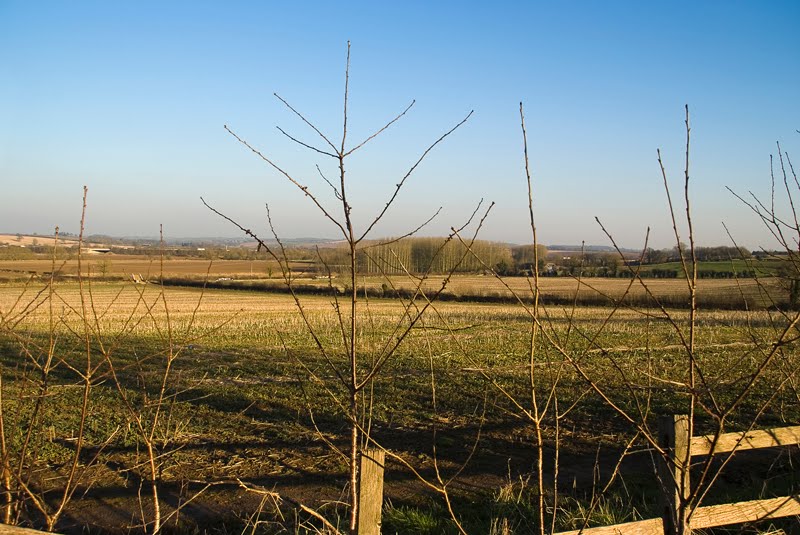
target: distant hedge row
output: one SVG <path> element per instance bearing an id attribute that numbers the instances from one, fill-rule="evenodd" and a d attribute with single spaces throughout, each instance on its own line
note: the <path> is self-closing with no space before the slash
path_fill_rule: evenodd
<path id="1" fill-rule="evenodd" d="M 196 278 L 178 277 L 163 278 L 160 282 L 167 286 L 201 287 L 219 289 L 276 293 L 286 293 L 290 291 L 286 284 L 280 281 L 251 281 L 229 280 L 205 281 Z M 758 297 L 724 292 L 698 295 L 697 301 L 703 308 L 736 310 L 762 308 L 766 304 Z M 543 292 L 540 296 L 540 303 L 547 305 L 616 306 L 619 301 L 602 294 L 581 292 L 576 301 L 574 292 Z M 630 294 L 624 297 L 622 303 L 628 306 L 644 307 L 661 306 L 669 308 L 686 308 L 690 306 L 688 295 L 684 291 L 671 294 L 658 296 L 657 300 L 646 294 Z M 517 298 L 505 292 L 458 293 L 447 289 L 438 296 L 438 301 L 449 301 L 483 303 L 517 303 Z M 292 285 L 292 289 L 296 294 L 319 295 L 346 295 L 350 289 L 343 286 L 330 286 L 322 284 L 297 283 Z M 386 286 L 359 288 L 359 294 L 377 298 L 394 298 L 409 299 L 417 296 L 413 290 L 404 288 L 393 289 Z M 779 305 L 788 308 L 793 308 L 790 303 L 786 302 Z M 523 301 L 531 301 L 526 297 Z"/>
<path id="2" fill-rule="evenodd" d="M 626 269 L 622 269 L 614 273 L 601 270 L 591 270 L 575 271 L 573 274 L 565 271 L 545 271 L 539 274 L 544 277 L 577 277 L 580 272 L 580 277 L 623 278 L 633 278 L 635 271 L 635 267 L 633 271 Z M 698 279 L 724 279 L 747 278 L 754 278 L 758 275 L 755 270 L 734 271 L 714 270 L 698 270 Z M 638 273 L 641 278 L 650 279 L 672 279 L 683 277 L 683 270 L 667 269 L 653 268 L 655 269 L 643 269 Z"/>

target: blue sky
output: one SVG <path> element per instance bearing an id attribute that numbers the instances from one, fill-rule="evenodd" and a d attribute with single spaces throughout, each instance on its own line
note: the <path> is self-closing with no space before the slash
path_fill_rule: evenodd
<path id="1" fill-rule="evenodd" d="M 475 109 L 473 117 L 428 156 L 374 236 L 405 234 L 442 206 L 442 213 L 423 233 L 437 236 L 462 223 L 480 199 L 497 203 L 481 237 L 519 243 L 530 241 L 518 106 L 524 101 L 540 239 L 543 243 L 608 243 L 593 218 L 599 217 L 624 247 L 640 247 L 649 225 L 653 247 L 671 247 L 671 230 L 655 151 L 661 147 L 675 196 L 682 186 L 685 103 L 692 113 L 691 187 L 698 242 L 706 245 L 728 243 L 723 220 L 742 244 L 771 246 L 757 222 L 724 188 L 769 195 L 769 158 L 779 140 L 786 151 L 797 154 L 800 138 L 800 2 L 502 2 L 490 3 L 453 2 L 54 2 L 0 0 L 0 232 L 51 232 L 54 226 L 77 232 L 83 184 L 89 187 L 88 231 L 118 235 L 156 235 L 162 222 L 167 236 L 234 236 L 237 231 L 202 206 L 200 196 L 253 229 L 265 229 L 264 204 L 269 203 L 277 231 L 285 237 L 337 237 L 336 233 L 297 190 L 223 131 L 225 123 L 337 208 L 332 193 L 317 175 L 316 163 L 332 178 L 336 162 L 296 146 L 274 129 L 277 124 L 307 143 L 319 139 L 272 95 L 276 91 L 333 138 L 340 139 L 346 41 L 352 42 L 348 140 L 360 140 L 416 99 L 410 114 L 350 159 L 348 174 L 354 219 L 361 229 L 383 204 L 401 176 L 431 142 Z"/>

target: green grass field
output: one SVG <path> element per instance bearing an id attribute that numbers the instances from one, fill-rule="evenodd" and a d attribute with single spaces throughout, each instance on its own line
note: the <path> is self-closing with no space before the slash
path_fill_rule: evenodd
<path id="1" fill-rule="evenodd" d="M 333 521 L 345 516 L 339 503 L 347 466 L 335 449 L 345 447 L 344 391 L 331 366 L 346 371 L 335 297 L 300 295 L 305 321 L 290 295 L 216 289 L 175 288 L 96 281 L 81 288 L 74 282 L 57 283 L 51 292 L 40 284 L 4 283 L 0 287 L 3 424 L 11 460 L 31 441 L 21 465 L 32 483 L 53 496 L 64 481 L 80 424 L 81 378 L 92 369 L 81 490 L 85 498 L 74 501 L 65 530 L 96 520 L 108 529 L 128 525 L 146 499 L 148 474 L 136 422 L 152 425 L 165 512 L 209 483 L 213 484 L 197 501 L 172 520 L 179 532 L 193 525 L 242 525 L 262 505 L 261 496 L 240 489 L 238 479 L 319 509 Z M 520 304 L 434 302 L 366 392 L 364 411 L 373 438 L 394 455 L 386 470 L 386 528 L 403 533 L 453 531 L 441 502 L 418 478 L 453 477 L 454 511 L 472 533 L 486 533 L 502 517 L 520 534 L 532 529 L 532 505 L 536 490 L 531 475 L 536 439 L 525 411 L 531 409 L 530 314 Z M 595 393 L 576 368 L 588 375 L 619 408 L 653 426 L 657 415 L 685 411 L 687 311 L 649 309 L 556 305 L 543 308 L 533 369 L 539 400 L 550 398 L 550 416 L 543 430 L 547 452 L 559 444 L 561 499 L 557 516 L 559 528 L 580 527 L 582 509 L 601 479 L 609 476 L 622 449 L 637 433 Z M 788 321 L 779 311 L 703 310 L 696 321 L 694 357 L 704 373 L 702 403 L 732 404 Z M 783 349 L 729 419 L 730 430 L 755 420 L 763 427 L 800 422 L 794 344 Z M 359 304 L 358 346 L 363 373 L 424 302 L 368 297 Z M 622 465 L 623 479 L 602 499 L 611 516 L 627 518 L 657 513 L 651 473 L 652 460 L 644 444 L 636 441 Z M 461 277 L 452 281 L 456 292 L 502 291 L 496 280 L 486 277 Z M 748 491 L 749 485 L 728 483 L 709 496 L 709 503 Z M 761 493 L 781 492 L 786 484 L 767 465 Z M 266 532 L 277 532 L 290 521 L 265 505 Z M 39 396 L 43 364 L 51 359 L 46 396 Z M 698 433 L 712 431 L 714 422 L 699 411 Z M 524 292 L 524 279 L 514 279 L 515 291 Z M 551 416 L 558 400 L 558 426 Z M 594 523 L 608 521 L 592 512 Z M 36 400 L 42 405 L 32 421 Z M 732 287 L 714 286 L 716 293 Z"/>
<path id="2" fill-rule="evenodd" d="M 785 262 L 779 259 L 773 258 L 761 259 L 749 259 L 736 258 L 726 261 L 700 261 L 697 265 L 698 272 L 703 273 L 723 273 L 732 272 L 742 274 L 747 274 L 754 272 L 761 276 L 770 276 L 780 269 Z M 678 276 L 683 276 L 683 268 L 680 262 L 675 261 L 656 264 L 641 265 L 641 272 L 651 272 L 655 270 L 672 270 L 678 272 Z"/>

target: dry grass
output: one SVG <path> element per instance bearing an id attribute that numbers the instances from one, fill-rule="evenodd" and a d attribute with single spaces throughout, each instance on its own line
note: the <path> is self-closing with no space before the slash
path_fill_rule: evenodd
<path id="1" fill-rule="evenodd" d="M 215 335 L 222 338 L 238 338 L 244 345 L 252 337 L 263 338 L 265 332 L 303 332 L 305 328 L 291 296 L 287 294 L 266 294 L 259 292 L 172 287 L 166 289 L 171 321 L 176 325 L 188 324 L 193 316 L 196 328 L 203 333 L 225 324 L 224 332 Z M 429 314 L 422 331 L 434 329 L 445 339 L 461 332 L 473 342 L 484 337 L 503 339 L 518 335 L 524 338 L 529 318 L 521 306 L 509 303 L 440 302 L 436 306 L 436 313 Z M 141 317 L 157 298 L 160 290 L 159 286 L 95 282 L 90 289 L 94 309 L 107 334 L 115 332 L 114 324 L 130 317 Z M 613 319 L 605 329 L 609 347 L 620 349 L 636 347 L 642 337 L 650 337 L 652 347 L 657 347 L 652 338 L 656 337 L 669 346 L 671 327 L 665 322 L 656 320 L 644 321 L 640 310 L 622 308 L 613 312 Z M 742 332 L 749 324 L 769 324 L 770 313 L 763 311 L 709 310 L 702 313 L 699 320 L 707 329 L 701 330 L 699 343 L 726 344 L 741 340 Z M 581 328 L 588 330 L 609 316 L 611 310 L 606 307 L 578 307 L 574 312 L 567 306 L 549 306 L 542 315 L 549 324 L 567 326 L 569 316 Z M 362 310 L 372 327 L 381 332 L 401 320 L 405 309 L 401 300 L 372 298 Z M 304 310 L 316 325 L 325 331 L 338 328 L 333 301 L 330 297 L 309 295 L 302 298 Z M 0 309 L 10 318 L 35 296 L 38 286 L 20 283 L 0 284 Z M 79 309 L 80 295 L 77 284 L 65 283 L 57 286 L 55 296 L 63 322 L 78 318 L 70 311 Z M 48 319 L 46 306 L 34 306 L 26 319 L 29 329 L 46 328 Z M 496 352 L 504 351 L 504 345 L 491 344 L 485 340 L 474 347 Z M 672 318 L 678 322 L 687 321 L 687 311 L 671 311 Z M 163 321 L 163 312 L 158 306 L 150 322 Z M 673 289 L 674 285 L 664 284 L 663 289 Z M 38 302 L 44 302 L 46 295 L 40 295 Z M 449 325 L 453 333 L 445 332 Z"/>
<path id="2" fill-rule="evenodd" d="M 329 477 L 342 477 L 343 467 L 321 441 L 308 418 L 310 408 L 326 437 L 342 447 L 341 415 L 327 392 L 308 379 L 300 362 L 321 375 L 325 369 L 289 294 L 169 287 L 165 288 L 177 357 L 171 391 L 176 393 L 171 426 L 158 430 L 168 438 L 170 456 L 163 461 L 165 490 L 183 480 L 243 479 L 264 482 L 281 493 L 319 506 L 318 500 L 336 500 L 338 488 Z M 375 386 L 374 436 L 420 469 L 429 468 L 433 425 L 439 425 L 439 461 L 446 467 L 456 466 L 475 437 L 476 409 L 487 395 L 486 426 L 473 468 L 463 475 L 466 500 L 482 500 L 478 488 L 491 494 L 510 468 L 521 473 L 531 467 L 530 430 L 505 399 L 486 385 L 481 369 L 512 394 L 524 397 L 527 378 L 529 318 L 519 304 L 442 302 L 419 324 Z M 652 403 L 652 414 L 675 409 L 681 397 L 650 377 L 680 378 L 684 351 L 668 322 L 620 308 L 599 334 L 598 327 L 613 312 L 607 307 L 546 306 L 542 320 L 572 354 L 578 356 L 620 403 L 630 404 L 631 391 L 620 382 L 617 365 L 627 373 L 635 394 Z M 131 391 L 141 392 L 141 381 L 156 376 L 164 343 L 165 310 L 158 300 L 161 287 L 96 281 L 87 288 L 93 310 L 91 322 L 106 345 L 129 380 Z M 706 311 L 700 315 L 696 347 L 698 357 L 708 361 L 709 377 L 724 398 L 750 370 L 755 334 L 769 341 L 774 319 L 768 312 Z M 564 476 L 583 492 L 599 440 L 614 448 L 626 440 L 629 429 L 588 393 L 563 422 Z M 10 323 L 30 302 L 29 313 L 13 330 L 23 341 L 47 336 L 50 310 L 40 284 L 0 283 L 0 310 Z M 369 298 L 360 311 L 365 315 L 359 343 L 368 354 L 379 349 L 403 314 L 402 300 Z M 68 359 L 70 332 L 80 330 L 78 284 L 63 281 L 55 286 L 56 335 Z M 302 296 L 303 308 L 325 347 L 335 348 L 341 335 L 331 296 Z M 98 428 L 94 442 L 100 442 L 120 418 L 119 399 L 99 382 L 93 424 Z M 400 467 L 392 466 L 386 491 L 394 504 L 408 504 L 408 495 L 419 492 Z M 105 458 L 137 474 L 134 438 L 120 438 Z M 563 405 L 576 401 L 587 389 L 569 368 L 563 370 Z M 25 360 L 6 339 L 7 394 L 18 388 L 13 371 L 22 368 Z M 63 414 L 70 414 L 69 387 L 48 401 Z M 438 412 L 430 412 L 430 367 L 437 371 Z M 489 286 L 489 277 L 462 277 L 455 280 L 466 289 Z M 69 420 L 51 422 L 56 437 L 71 437 Z M 119 475 L 107 474 L 108 492 L 129 492 L 115 482 Z M 61 450 L 42 449 L 42 463 L 54 463 Z M 773 376 L 756 393 L 757 400 L 772 394 Z M 672 321 L 687 322 L 688 311 L 672 311 Z M 543 362 L 561 360 L 555 352 L 542 352 Z M 787 405 L 787 419 L 796 417 L 796 405 Z M 750 405 L 743 408 L 743 421 L 756 409 Z M 314 491 L 306 491 L 299 481 L 310 481 Z M 244 510 L 251 505 L 236 501 Z M 42 447 L 55 448 L 45 440 Z"/>
<path id="3" fill-rule="evenodd" d="M 587 304 L 600 304 L 611 299 L 618 299 L 625 293 L 633 302 L 642 303 L 647 293 L 640 283 L 630 284 L 630 279 L 616 278 L 585 278 L 580 280 L 564 277 L 542 277 L 539 281 L 542 295 L 563 303 L 574 298 L 577 290 L 579 300 Z M 280 270 L 276 262 L 263 260 L 209 260 L 193 258 L 165 258 L 163 265 L 163 276 L 206 278 L 212 281 L 218 278 L 266 279 L 279 277 Z M 765 290 L 776 296 L 781 295 L 777 281 L 769 278 L 759 279 L 702 279 L 698 281 L 698 298 L 713 307 L 725 300 L 740 301 L 746 298 L 749 304 L 763 307 L 771 304 L 765 298 Z M 501 280 L 491 276 L 473 275 L 457 275 L 452 277 L 448 285 L 448 294 L 458 297 L 496 298 L 507 299 L 512 297 L 512 291 L 522 295 L 530 295 L 530 281 L 523 277 L 506 277 Z M 94 276 L 101 275 L 129 278 L 134 274 L 146 277 L 161 273 L 160 257 L 106 254 L 87 256 L 84 260 L 85 271 Z M 0 279 L 46 274 L 52 271 L 52 261 L 45 259 L 31 260 L 0 260 Z M 674 305 L 689 293 L 684 279 L 647 279 L 647 286 L 652 295 Z M 405 276 L 363 277 L 358 285 L 374 290 L 391 287 L 406 291 L 414 290 L 417 281 Z M 77 275 L 77 261 L 73 259 L 58 263 L 57 269 L 60 274 L 71 276 Z M 432 275 L 422 284 L 425 290 L 431 292 L 441 287 L 443 276 Z M 298 283 L 323 287 L 330 283 L 326 280 L 302 275 L 297 278 Z M 333 279 L 334 286 L 342 286 L 344 279 Z M 301 270 L 308 266 L 297 264 L 292 268 Z"/>
<path id="4" fill-rule="evenodd" d="M 239 275 L 246 276 L 255 275 L 266 278 L 270 267 L 275 274 L 280 273 L 276 262 L 240 260 L 209 260 L 193 258 L 168 258 L 164 260 L 163 270 L 164 276 L 177 275 L 191 275 L 204 276 L 208 272 L 211 277 Z M 151 257 L 138 255 L 118 255 L 111 253 L 100 255 L 89 255 L 84 258 L 84 265 L 94 276 L 101 273 L 101 264 L 105 263 L 106 274 L 112 276 L 128 276 L 135 274 L 144 276 L 157 274 L 161 272 L 160 260 L 157 254 Z M 34 260 L 0 260 L 0 273 L 16 274 L 43 274 L 52 272 L 53 266 L 52 261 L 47 259 L 36 259 Z M 58 262 L 56 269 L 64 275 L 78 275 L 77 260 L 72 259 Z"/>
<path id="5" fill-rule="evenodd" d="M 0 244 L 5 244 L 15 246 L 26 246 L 26 247 L 34 245 L 53 246 L 55 242 L 55 238 L 50 236 L 34 236 L 10 234 L 0 234 Z M 67 247 L 78 244 L 77 240 L 59 238 L 58 243 L 61 246 L 67 246 Z"/>
<path id="6" fill-rule="evenodd" d="M 617 297 L 627 290 L 633 295 L 642 295 L 646 292 L 638 282 L 630 286 L 630 279 L 614 278 L 584 278 L 580 282 L 576 279 L 564 277 L 543 277 L 538 280 L 543 294 L 574 295 L 577 288 L 582 296 L 600 293 Z M 530 285 L 528 279 L 521 277 L 505 277 L 501 281 L 494 277 L 473 275 L 460 275 L 452 278 L 448 288 L 456 294 L 473 295 L 509 295 L 505 286 L 522 295 L 530 295 Z M 698 294 L 737 294 L 742 290 L 747 296 L 758 293 L 757 281 L 751 279 L 729 280 L 721 279 L 703 279 L 698 282 Z M 657 297 L 679 294 L 689 296 L 685 279 L 647 279 L 647 287 Z M 407 278 L 393 277 L 393 283 L 402 288 L 411 288 L 412 284 Z M 433 276 L 425 284 L 425 288 L 432 289 L 440 287 L 442 278 Z M 366 279 L 367 285 L 380 287 L 381 279 Z"/>

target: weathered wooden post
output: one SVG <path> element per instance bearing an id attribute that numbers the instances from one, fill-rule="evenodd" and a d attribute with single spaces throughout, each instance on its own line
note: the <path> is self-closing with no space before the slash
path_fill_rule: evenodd
<path id="1" fill-rule="evenodd" d="M 687 505 L 690 488 L 689 466 L 690 462 L 689 452 L 691 441 L 689 434 L 689 417 L 685 415 L 668 415 L 659 417 L 658 423 L 659 445 L 668 453 L 659 466 L 659 477 L 662 489 L 662 517 L 665 535 L 691 535 L 691 529 L 687 521 Z"/>
<path id="2" fill-rule="evenodd" d="M 359 509 L 357 531 L 358 535 L 381 535 L 381 520 L 383 496 L 383 484 L 385 453 L 382 449 L 372 448 L 362 452 L 360 459 L 360 476 Z"/>

